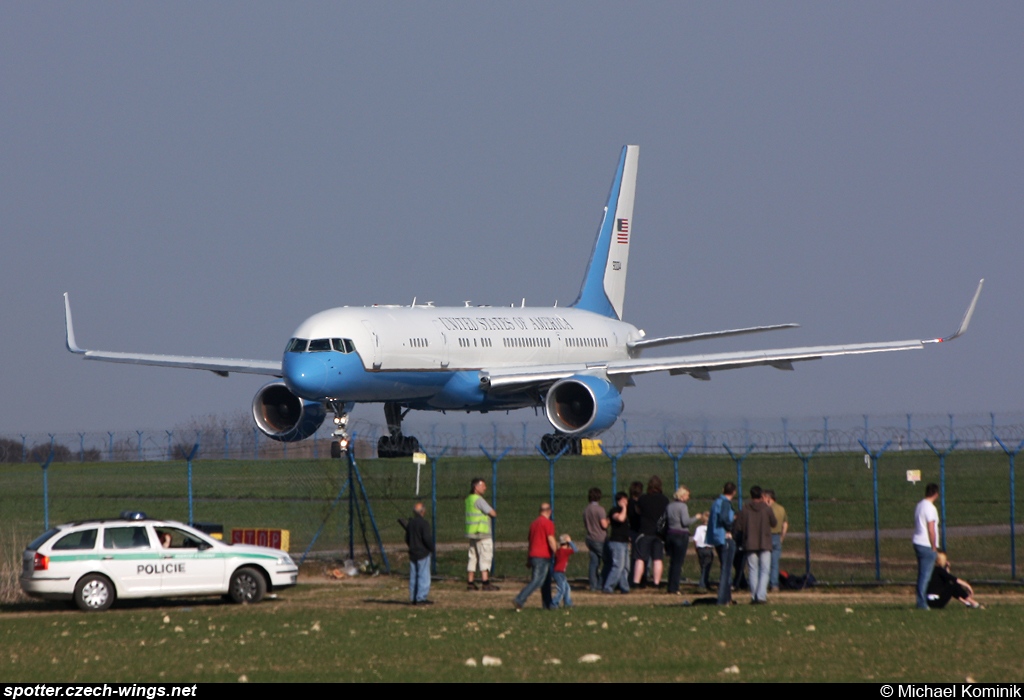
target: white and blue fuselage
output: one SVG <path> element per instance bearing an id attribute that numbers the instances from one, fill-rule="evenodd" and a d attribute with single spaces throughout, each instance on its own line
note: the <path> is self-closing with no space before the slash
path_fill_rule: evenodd
<path id="1" fill-rule="evenodd" d="M 628 344 L 641 338 L 640 330 L 630 324 L 576 308 L 444 307 L 423 306 L 401 307 L 340 307 L 318 313 L 304 321 L 296 330 L 282 361 L 284 380 L 291 392 L 310 401 L 321 401 L 328 397 L 347 402 L 398 401 L 410 408 L 422 410 L 485 410 L 541 406 L 542 397 L 532 384 L 503 391 L 492 390 L 488 378 L 493 371 L 528 367 L 591 366 L 597 374 L 608 361 L 633 357 Z"/>

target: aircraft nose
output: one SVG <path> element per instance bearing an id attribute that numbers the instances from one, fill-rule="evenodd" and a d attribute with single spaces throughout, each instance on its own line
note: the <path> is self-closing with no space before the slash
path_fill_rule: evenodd
<path id="1" fill-rule="evenodd" d="M 284 354 L 283 363 L 284 380 L 289 389 L 299 397 L 315 401 L 323 399 L 327 394 L 327 382 L 328 364 L 325 360 L 326 353 L 295 353 L 289 352 Z"/>

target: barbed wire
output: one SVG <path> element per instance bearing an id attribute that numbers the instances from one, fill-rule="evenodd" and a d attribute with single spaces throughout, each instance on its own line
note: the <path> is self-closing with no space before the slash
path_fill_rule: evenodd
<path id="1" fill-rule="evenodd" d="M 726 454 L 726 446 L 766 453 L 789 453 L 792 445 L 805 451 L 820 445 L 822 452 L 862 452 L 861 442 L 873 447 L 890 443 L 891 450 L 927 450 L 929 441 L 938 448 L 956 442 L 960 450 L 1001 450 L 996 437 L 1007 443 L 1024 440 L 1024 413 L 993 414 L 937 414 L 871 415 L 812 418 L 743 419 L 673 418 L 654 416 L 631 417 L 598 438 L 609 452 L 619 452 L 628 445 L 631 453 L 677 452 L 686 449 L 695 454 Z M 23 433 L 0 437 L 0 463 L 44 462 L 53 450 L 55 462 L 182 461 L 196 443 L 200 446 L 195 459 L 256 460 L 318 459 L 330 456 L 330 431 L 326 426 L 304 441 L 292 443 L 276 442 L 236 419 L 213 418 L 196 420 L 186 428 L 63 433 Z M 449 455 L 481 455 L 481 444 L 491 450 L 505 450 L 514 455 L 534 455 L 541 436 L 551 429 L 544 420 L 435 423 L 414 430 L 422 446 L 434 454 L 447 448 Z M 357 458 L 375 458 L 378 438 L 388 434 L 385 425 L 362 419 L 350 422 Z"/>

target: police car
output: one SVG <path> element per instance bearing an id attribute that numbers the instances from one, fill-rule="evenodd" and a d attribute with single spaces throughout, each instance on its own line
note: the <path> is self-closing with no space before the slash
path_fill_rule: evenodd
<path id="1" fill-rule="evenodd" d="M 120 519 L 79 522 L 57 526 L 38 537 L 24 551 L 20 585 L 28 596 L 54 600 L 72 600 L 83 611 L 105 611 L 117 599 L 181 596 L 222 595 L 237 603 L 254 603 L 260 601 L 266 593 L 296 584 L 298 568 L 286 552 L 266 547 L 224 543 L 182 523 L 150 519 L 139 513 L 124 513 Z"/>

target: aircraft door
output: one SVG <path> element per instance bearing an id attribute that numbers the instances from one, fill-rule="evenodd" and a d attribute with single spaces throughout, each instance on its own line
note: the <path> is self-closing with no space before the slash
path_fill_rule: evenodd
<path id="1" fill-rule="evenodd" d="M 450 362 L 447 335 L 445 329 L 437 319 L 432 322 L 440 338 L 440 367 L 443 369 L 448 368 Z"/>
<path id="2" fill-rule="evenodd" d="M 381 369 L 382 363 L 381 354 L 380 340 L 372 325 L 369 321 L 364 320 L 362 323 L 370 335 L 371 343 L 371 348 L 369 348 L 371 356 L 372 369 L 377 370 Z"/>

